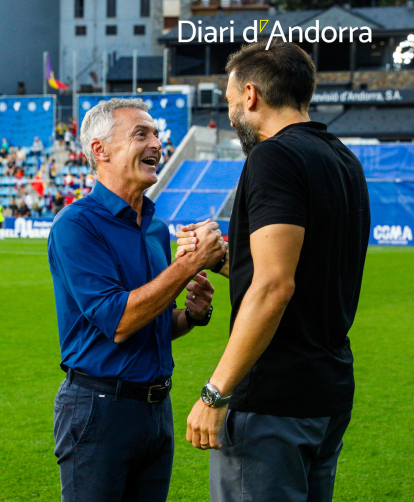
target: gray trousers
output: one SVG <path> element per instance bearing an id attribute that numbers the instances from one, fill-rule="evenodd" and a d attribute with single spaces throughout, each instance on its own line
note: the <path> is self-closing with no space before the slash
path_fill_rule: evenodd
<path id="1" fill-rule="evenodd" d="M 297 418 L 281 417 L 229 410 L 218 439 L 223 445 L 219 451 L 212 450 L 210 458 L 210 493 L 212 502 L 332 502 L 337 462 L 343 444 L 342 439 L 351 417 L 351 412 L 330 417 L 314 418 Z"/>

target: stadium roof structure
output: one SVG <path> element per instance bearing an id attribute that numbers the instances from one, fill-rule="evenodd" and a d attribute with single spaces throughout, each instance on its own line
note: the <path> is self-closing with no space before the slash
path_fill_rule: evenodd
<path id="1" fill-rule="evenodd" d="M 163 57 L 161 56 L 143 56 L 137 58 L 137 70 L 139 81 L 162 81 Z M 120 57 L 109 70 L 107 76 L 107 81 L 109 82 L 132 81 L 133 75 L 133 57 Z"/>
<path id="2" fill-rule="evenodd" d="M 398 34 L 413 31 L 414 23 L 414 10 L 406 6 L 390 7 L 378 7 L 346 8 L 337 5 L 325 10 L 321 9 L 304 11 L 278 12 L 265 14 L 269 21 L 261 33 L 262 37 L 269 37 L 275 22 L 279 21 L 284 31 L 291 27 L 298 26 L 304 29 L 314 24 L 316 20 L 320 21 L 320 30 L 327 26 L 338 27 L 342 26 L 355 27 L 369 26 L 375 34 Z M 200 19 L 204 26 L 211 26 L 218 29 L 222 26 L 227 26 L 230 19 L 234 21 L 234 35 L 235 41 L 243 41 L 243 31 L 247 26 L 251 26 L 254 19 L 265 15 L 263 14 L 252 15 L 252 13 L 240 12 L 235 12 L 230 15 L 220 12 L 216 15 L 202 15 L 194 16 L 189 20 L 196 24 Z M 160 42 L 169 45 L 178 44 L 178 26 L 159 38 Z M 183 38 L 191 36 L 192 30 L 189 25 L 183 24 Z M 229 39 L 228 30 L 224 35 L 224 39 Z M 187 44 L 197 43 L 197 38 L 192 41 Z"/>

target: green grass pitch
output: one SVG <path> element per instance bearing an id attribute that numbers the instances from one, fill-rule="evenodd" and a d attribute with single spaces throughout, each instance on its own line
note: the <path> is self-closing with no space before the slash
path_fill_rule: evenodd
<path id="1" fill-rule="evenodd" d="M 355 323 L 350 335 L 355 357 L 355 369 L 357 388 L 353 419 L 345 437 L 345 446 L 340 457 L 334 498 L 334 502 L 412 502 L 414 498 L 414 306 L 414 248 L 370 248 L 368 255 L 360 304 Z M 0 502 L 59 501 L 59 470 L 53 454 L 53 399 L 63 376 L 59 366 L 59 349 L 52 283 L 47 264 L 46 240 L 4 240 L 0 245 Z M 186 418 L 206 379 L 211 375 L 227 341 L 230 309 L 227 280 L 210 273 L 216 289 L 212 322 L 206 329 L 196 329 L 188 336 L 174 342 L 175 368 L 173 397 L 176 437 L 176 453 L 169 502 L 208 502 L 208 453 L 195 450 L 185 440 Z M 184 306 L 181 296 L 179 306 Z"/>

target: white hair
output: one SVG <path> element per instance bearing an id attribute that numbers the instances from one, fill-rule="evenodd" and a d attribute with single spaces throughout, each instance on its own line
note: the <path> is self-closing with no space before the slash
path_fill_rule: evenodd
<path id="1" fill-rule="evenodd" d="M 115 124 L 114 115 L 114 110 L 129 108 L 137 109 L 148 112 L 148 106 L 139 98 L 129 98 L 125 99 L 117 98 L 113 98 L 107 101 L 103 101 L 90 109 L 86 114 L 82 122 L 80 137 L 83 151 L 92 169 L 96 172 L 97 166 L 97 160 L 91 148 L 91 142 L 95 139 L 103 140 L 109 143 L 112 139 L 113 128 Z"/>

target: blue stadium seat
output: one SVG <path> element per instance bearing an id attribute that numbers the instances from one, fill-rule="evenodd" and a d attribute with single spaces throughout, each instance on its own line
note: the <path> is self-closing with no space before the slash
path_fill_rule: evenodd
<path id="1" fill-rule="evenodd" d="M 164 220 L 170 219 L 176 209 L 186 194 L 185 192 L 162 192 L 156 201 L 155 208 L 155 215 Z"/>
<path id="2" fill-rule="evenodd" d="M 204 175 L 196 187 L 198 189 L 223 189 L 232 190 L 237 185 L 243 166 L 243 162 L 228 160 L 214 160 L 206 171 Z"/>
<path id="3" fill-rule="evenodd" d="M 69 167 L 68 165 L 64 165 L 61 170 L 62 171 L 60 171 L 63 176 L 64 176 L 69 173 Z"/>
<path id="4" fill-rule="evenodd" d="M 178 212 L 174 219 L 177 220 L 182 220 L 201 221 L 210 217 L 212 213 L 211 208 L 214 207 L 214 212 L 216 213 L 225 200 L 228 194 L 226 193 L 194 193 L 193 191 Z"/>
<path id="5" fill-rule="evenodd" d="M 30 166 L 39 164 L 38 163 L 38 160 L 36 156 L 30 156 L 26 158 L 26 164 Z"/>
<path id="6" fill-rule="evenodd" d="M 208 163 L 207 161 L 184 161 L 178 169 L 170 181 L 167 186 L 168 189 L 191 189 L 194 184 L 197 180 Z"/>
<path id="7" fill-rule="evenodd" d="M 79 167 L 77 166 L 72 166 L 70 169 L 70 173 L 75 176 L 77 176 L 79 173 Z"/>

